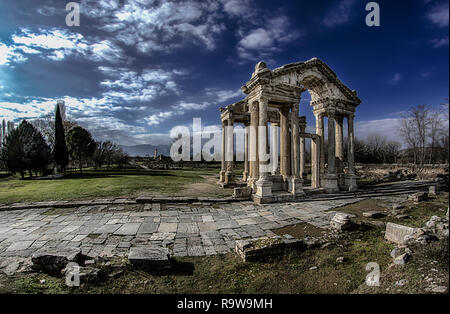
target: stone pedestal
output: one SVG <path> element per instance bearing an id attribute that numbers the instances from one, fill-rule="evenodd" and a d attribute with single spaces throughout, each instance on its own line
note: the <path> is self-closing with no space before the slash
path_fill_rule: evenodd
<path id="1" fill-rule="evenodd" d="M 235 181 L 235 177 L 233 172 L 231 171 L 226 171 L 225 174 L 224 181 L 224 185 L 226 186 L 230 186 L 234 185 Z"/>
<path id="2" fill-rule="evenodd" d="M 272 184 L 272 191 L 281 191 L 285 190 L 284 180 L 281 174 L 272 174 L 270 177 Z"/>
<path id="3" fill-rule="evenodd" d="M 305 196 L 305 192 L 303 190 L 303 179 L 296 177 L 291 177 L 289 181 L 289 192 L 294 195 L 297 196 Z"/>
<path id="4" fill-rule="evenodd" d="M 325 192 L 328 193 L 334 193 L 339 191 L 338 182 L 338 178 L 336 174 L 327 174 L 325 178 L 326 178 L 325 185 Z"/>
<path id="5" fill-rule="evenodd" d="M 358 189 L 356 180 L 357 178 L 358 177 L 354 174 L 346 174 L 345 177 L 345 185 L 347 190 L 350 191 L 354 191 Z"/>
<path id="6" fill-rule="evenodd" d="M 256 187 L 256 193 L 254 197 L 254 202 L 258 204 L 271 203 L 272 201 L 272 182 L 266 177 L 262 177 L 255 183 Z"/>
<path id="7" fill-rule="evenodd" d="M 221 170 L 219 174 L 220 176 L 220 178 L 218 184 L 223 184 L 225 181 L 225 175 L 226 171 L 225 170 Z"/>

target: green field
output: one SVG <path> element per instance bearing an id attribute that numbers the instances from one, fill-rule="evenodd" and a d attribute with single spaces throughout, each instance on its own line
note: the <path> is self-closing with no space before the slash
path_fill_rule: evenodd
<path id="1" fill-rule="evenodd" d="M 99 171 L 85 170 L 83 174 L 71 173 L 60 179 L 46 180 L 33 180 L 29 179 L 21 180 L 19 176 L 0 176 L 0 204 L 8 204 L 18 202 L 24 202 L 58 200 L 73 200 L 99 198 L 122 197 L 133 197 L 141 195 L 184 195 L 188 190 L 192 196 L 230 196 L 232 191 L 221 189 L 213 183 L 218 180 L 213 176 L 218 175 L 219 169 L 201 169 L 199 170 L 184 170 L 120 171 Z M 197 184 L 202 184 L 201 188 L 192 190 Z"/>

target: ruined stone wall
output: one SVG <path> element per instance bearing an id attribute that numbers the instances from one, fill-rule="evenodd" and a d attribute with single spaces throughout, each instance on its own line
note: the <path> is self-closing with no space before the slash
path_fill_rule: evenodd
<path id="1" fill-rule="evenodd" d="M 423 165 L 423 166 L 411 164 L 357 164 L 356 168 L 358 176 L 363 179 L 365 178 L 375 180 L 383 180 L 390 179 L 394 180 L 409 179 L 420 179 L 424 180 L 433 179 L 439 176 L 445 176 L 449 174 L 449 165 L 445 164 L 429 165 Z"/>

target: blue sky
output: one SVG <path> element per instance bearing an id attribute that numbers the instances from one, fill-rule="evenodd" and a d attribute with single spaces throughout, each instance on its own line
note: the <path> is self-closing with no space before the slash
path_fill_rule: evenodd
<path id="1" fill-rule="evenodd" d="M 193 1 L 109 0 L 80 0 L 81 22 L 80 27 L 67 27 L 66 22 L 65 0 L 1 0 L 0 5 L 0 119 L 15 120 L 37 118 L 53 110 L 58 98 L 66 101 L 68 116 L 89 129 L 97 140 L 111 139 L 123 145 L 169 143 L 168 131 L 176 125 L 190 125 L 193 117 L 201 117 L 203 125 L 219 125 L 219 108 L 244 98 L 240 88 L 250 77 L 256 63 L 262 59 L 272 69 L 287 63 L 302 61 L 318 57 L 333 69 L 344 84 L 357 91 L 362 102 L 356 113 L 356 136 L 363 137 L 377 131 L 398 141 L 399 137 L 395 130 L 400 114 L 413 105 L 428 104 L 435 106 L 448 102 L 449 68 L 448 24 L 449 9 L 447 0 L 378 1 L 381 11 L 381 27 L 367 27 L 365 23 L 367 1 L 359 0 L 315 1 L 217 0 Z M 301 101 L 300 114 L 306 115 L 310 126 L 314 123 L 307 92 Z"/>

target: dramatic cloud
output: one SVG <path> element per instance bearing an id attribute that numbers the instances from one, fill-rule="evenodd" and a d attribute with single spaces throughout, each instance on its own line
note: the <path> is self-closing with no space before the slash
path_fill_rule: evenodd
<path id="1" fill-rule="evenodd" d="M 26 59 L 20 52 L 19 53 L 15 47 L 11 47 L 4 44 L 4 43 L 0 42 L 0 66 L 5 65 L 9 65 L 12 63 L 22 62 L 26 61 Z"/>
<path id="2" fill-rule="evenodd" d="M 242 27 L 239 31 L 239 35 L 242 37 L 239 42 L 237 48 L 239 57 L 245 60 L 253 61 L 257 61 L 261 59 L 270 59 L 273 54 L 281 50 L 281 47 L 289 42 L 299 38 L 302 35 L 297 31 L 290 29 L 290 24 L 288 19 L 284 16 L 277 16 L 279 17 L 270 18 L 260 27 L 248 30 Z"/>
<path id="3" fill-rule="evenodd" d="M 99 41 L 95 38 L 86 38 L 82 35 L 78 33 L 72 33 L 63 29 L 48 29 L 40 28 L 37 33 L 33 33 L 29 29 L 23 28 L 19 31 L 11 36 L 12 44 L 8 46 L 4 44 L 0 43 L 1 54 L 0 55 L 0 65 L 4 64 L 8 65 L 14 63 L 23 62 L 27 60 L 27 55 L 34 54 L 38 54 L 45 58 L 55 61 L 60 61 L 64 59 L 68 56 L 74 55 L 98 62 L 106 61 L 114 63 L 125 59 L 122 50 L 109 40 L 103 40 Z"/>
<path id="4" fill-rule="evenodd" d="M 124 68 L 115 68 L 102 66 L 98 69 L 112 79 L 107 79 L 100 82 L 101 85 L 107 88 L 103 95 L 110 98 L 119 98 L 126 101 L 138 101 L 142 102 L 152 100 L 157 97 L 171 92 L 177 95 L 178 91 L 177 83 L 174 80 L 175 76 L 183 74 L 182 72 L 176 71 L 167 71 L 159 69 L 155 70 L 149 69 L 145 69 L 140 73 Z"/>
<path id="5" fill-rule="evenodd" d="M 212 1 L 185 1 L 181 2 L 165 1 L 161 3 L 137 0 L 130 0 L 121 5 L 120 2 L 93 1 L 85 1 L 81 3 L 86 9 L 87 15 L 92 18 L 99 19 L 103 22 L 101 28 L 106 31 L 115 33 L 118 40 L 129 46 L 136 46 L 141 53 L 147 53 L 153 51 L 172 50 L 193 42 L 202 45 L 208 50 L 214 49 L 216 44 L 215 36 L 225 30 L 224 24 L 218 20 L 219 3 Z"/>

